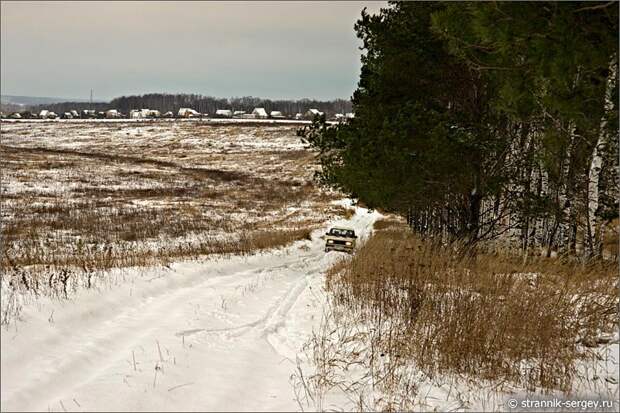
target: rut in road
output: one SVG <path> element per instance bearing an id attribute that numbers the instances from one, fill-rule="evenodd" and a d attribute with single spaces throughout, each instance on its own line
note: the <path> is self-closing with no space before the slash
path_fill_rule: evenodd
<path id="1" fill-rule="evenodd" d="M 313 233 L 312 241 L 300 242 L 287 248 L 247 257 L 231 257 L 213 261 L 174 264 L 171 270 L 155 270 L 146 277 L 134 277 L 129 285 L 122 285 L 103 292 L 87 291 L 71 302 L 48 301 L 39 303 L 39 308 L 26 308 L 17 332 L 2 333 L 1 410 L 59 410 L 79 407 L 70 401 L 76 398 L 82 410 L 293 410 L 298 408 L 288 380 L 294 366 L 281 360 L 294 360 L 304 337 L 309 336 L 321 310 L 321 303 L 316 296 L 323 284 L 323 273 L 341 254 L 323 252 L 322 229 Z M 353 227 L 361 237 L 368 233 L 378 215 L 359 208 L 352 220 L 333 223 Z M 230 308 L 221 308 L 222 297 L 230 298 Z M 251 292 L 243 288 L 250 284 L 257 286 Z M 53 310 L 54 324 L 47 321 Z"/>
<path id="2" fill-rule="evenodd" d="M 241 325 L 221 328 L 200 328 L 180 331 L 176 333 L 176 337 L 189 336 L 201 333 L 215 333 L 241 331 L 241 332 L 232 336 L 238 336 L 244 334 L 251 329 L 262 329 L 265 336 L 268 333 L 273 333 L 283 321 L 286 315 L 307 286 L 308 282 L 306 278 L 312 273 L 308 271 L 287 292 L 284 296 L 280 297 L 277 302 L 272 305 L 263 316 L 256 320 Z M 308 265 L 309 257 L 300 257 L 303 263 L 302 267 Z M 273 269 L 281 269 L 289 267 L 281 265 Z"/>

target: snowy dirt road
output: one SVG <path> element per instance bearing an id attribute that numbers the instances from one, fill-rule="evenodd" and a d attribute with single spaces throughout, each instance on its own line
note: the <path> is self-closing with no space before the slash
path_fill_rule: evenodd
<path id="1" fill-rule="evenodd" d="M 21 321 L 2 331 L 1 344 L 1 411 L 108 411 L 131 410 L 248 411 L 299 410 L 290 381 L 300 348 L 322 316 L 324 272 L 341 254 L 323 252 L 323 229 L 313 232 L 312 241 L 298 242 L 287 248 L 248 257 L 234 257 L 197 263 L 193 262 L 176 264 L 169 270 L 153 270 L 142 275 L 128 274 L 124 282 L 110 288 L 83 291 L 70 301 L 40 299 L 24 308 Z M 368 234 L 379 214 L 360 208 L 349 221 L 333 222 L 353 227 L 363 240 Z"/>

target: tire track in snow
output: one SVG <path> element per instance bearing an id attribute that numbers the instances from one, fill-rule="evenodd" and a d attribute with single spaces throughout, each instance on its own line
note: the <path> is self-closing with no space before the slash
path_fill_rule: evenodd
<path id="1" fill-rule="evenodd" d="M 261 328 L 265 329 L 266 327 L 274 317 L 275 314 L 281 313 L 285 314 L 289 310 L 305 288 L 307 282 L 305 278 L 308 274 L 304 274 L 291 288 L 272 305 L 262 317 L 254 321 L 235 326 L 219 328 L 199 328 L 179 331 L 175 335 L 179 337 L 186 336 L 190 336 L 202 333 L 206 334 L 213 333 L 222 333 L 226 332 L 243 331 L 239 334 L 233 335 L 235 337 L 245 334 L 249 329 Z M 281 265 L 273 269 L 291 269 L 291 265 Z M 302 267 L 307 265 L 309 257 L 302 257 Z"/>
<path id="2" fill-rule="evenodd" d="M 291 359 L 296 351 L 288 345 L 283 331 L 295 333 L 303 325 L 286 326 L 291 312 L 307 289 L 310 281 L 321 274 L 330 261 L 323 252 L 322 240 L 316 237 L 308 244 L 311 250 L 303 254 L 295 247 L 249 257 L 233 257 L 215 262 L 209 262 L 200 270 L 177 267 L 174 274 L 150 282 L 136 277 L 133 288 L 134 296 L 124 304 L 122 288 L 101 292 L 101 303 L 86 302 L 78 297 L 72 303 L 52 304 L 58 320 L 55 326 L 35 318 L 21 327 L 15 342 L 2 339 L 2 410 L 44 410 L 64 399 L 87 397 L 84 389 L 103 386 L 98 392 L 110 403 L 128 407 L 133 401 L 143 406 L 153 406 L 152 394 L 132 393 L 131 400 L 114 400 L 106 397 L 125 387 L 123 383 L 113 384 L 104 377 L 127 374 L 126 363 L 135 348 L 154 347 L 157 341 L 168 340 L 184 336 L 205 333 L 233 334 L 238 340 L 229 345 L 236 350 L 230 352 L 230 356 L 251 362 L 234 367 L 244 370 L 226 372 L 255 379 L 259 378 L 253 373 L 258 365 L 248 349 L 267 346 L 277 354 Z M 222 291 L 232 291 L 246 280 L 266 274 L 275 276 L 269 281 L 271 286 L 287 285 L 285 292 L 266 303 L 259 301 L 242 314 L 263 309 L 263 315 L 254 321 L 236 326 L 221 328 L 207 325 L 203 328 L 179 330 L 179 326 L 186 324 L 194 317 L 193 303 L 198 303 L 208 308 L 219 298 Z M 359 211 L 351 220 L 337 223 L 355 227 L 361 240 L 377 217 Z M 282 381 L 288 386 L 288 376 L 280 368 L 270 372 L 269 380 Z M 203 380 L 194 370 L 184 380 L 199 383 Z M 105 409 L 106 404 L 83 406 L 86 410 Z M 201 314 L 203 322 L 214 322 L 207 315 Z M 200 409 L 214 408 L 212 403 Z M 85 296 L 92 300 L 95 294 Z M 118 307 L 110 309 L 110 303 Z"/>
<path id="3" fill-rule="evenodd" d="M 248 270 L 232 274 L 223 274 L 207 278 L 198 283 L 188 280 L 188 285 L 181 286 L 172 291 L 147 297 L 135 306 L 123 309 L 119 314 L 106 313 L 112 317 L 94 322 L 95 326 L 80 332 L 65 332 L 71 335 L 55 336 L 50 344 L 42 340 L 36 344 L 44 349 L 49 344 L 58 351 L 37 354 L 29 360 L 20 359 L 13 363 L 3 363 L 3 369 L 19 369 L 28 373 L 36 365 L 36 371 L 48 373 L 37 375 L 23 385 L 11 390 L 11 398 L 19 404 L 29 406 L 26 410 L 45 410 L 47 405 L 40 404 L 32 405 L 33 400 L 47 399 L 54 402 L 60 398 L 56 395 L 66 392 L 67 388 L 71 388 L 98 377 L 109 365 L 127 358 L 133 348 L 145 343 L 152 345 L 167 334 L 157 332 L 157 326 L 178 324 L 186 320 L 187 313 L 179 314 L 179 309 L 192 298 L 203 295 L 207 298 L 214 288 L 235 284 L 235 280 L 259 275 L 265 268 L 252 268 Z M 86 370 L 80 366 L 93 364 L 93 360 L 98 360 L 95 365 Z M 273 268 L 283 268 L 289 265 L 279 265 Z M 62 382 L 57 381 L 58 376 L 62 376 Z M 3 397 L 2 409 L 6 409 Z"/>
<path id="4" fill-rule="evenodd" d="M 192 296 L 204 289 L 209 290 L 222 281 L 239 275 L 234 274 L 213 278 L 209 278 L 200 284 L 181 288 L 164 296 L 148 297 L 137 306 L 126 309 L 90 329 L 65 338 L 64 343 L 54 346 L 57 351 L 38 355 L 32 360 L 28 360 L 18 368 L 27 373 L 31 365 L 37 365 L 36 370 L 48 374 L 36 376 L 25 384 L 12 391 L 12 399 L 29 406 L 26 410 L 45 410 L 46 404 L 30 404 L 37 400 L 46 400 L 55 401 L 59 399 L 58 394 L 62 394 L 71 388 L 95 378 L 111 364 L 127 358 L 133 349 L 142 344 L 154 345 L 163 334 L 155 333 L 156 327 L 178 317 L 172 309 L 178 309 L 184 303 L 188 302 L 188 296 Z M 92 365 L 92 368 L 84 370 L 83 365 Z M 62 382 L 56 379 L 62 376 Z M 3 399 L 3 410 L 6 409 Z M 98 362 L 93 366 L 93 360 Z M 40 346 L 45 347 L 44 341 Z"/>

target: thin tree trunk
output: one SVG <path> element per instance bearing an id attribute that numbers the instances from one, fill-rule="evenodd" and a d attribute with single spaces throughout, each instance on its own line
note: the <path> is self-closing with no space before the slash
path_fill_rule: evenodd
<path id="1" fill-rule="evenodd" d="M 612 94 L 616 84 L 617 67 L 616 60 L 616 56 L 614 55 L 610 64 L 608 77 L 606 83 L 604 106 L 604 113 L 601 119 L 599 134 L 597 142 L 594 148 L 588 178 L 588 199 L 587 240 L 588 256 L 596 256 L 600 250 L 601 239 L 600 238 L 600 221 L 598 216 L 599 202 L 599 183 L 603 157 L 603 153 L 608 143 L 609 137 L 609 132 L 607 129 L 608 115 L 613 109 Z"/>
<path id="2" fill-rule="evenodd" d="M 567 147 L 565 158 L 563 161 L 561 171 L 561 185 L 558 189 L 558 205 L 560 209 L 558 218 L 559 222 L 561 239 L 558 241 L 558 245 L 563 249 L 570 252 L 570 237 L 573 215 L 574 201 L 573 197 L 574 193 L 571 175 L 572 169 L 571 170 L 572 159 L 575 143 L 575 123 L 571 122 L 569 126 L 569 143 Z"/>

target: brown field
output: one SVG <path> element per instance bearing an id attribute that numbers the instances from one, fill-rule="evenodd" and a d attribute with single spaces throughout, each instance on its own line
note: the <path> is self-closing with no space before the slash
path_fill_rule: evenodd
<path id="1" fill-rule="evenodd" d="M 0 149 L 2 238 L 0 266 L 5 280 L 26 272 L 22 283 L 37 282 L 40 275 L 67 271 L 74 273 L 147 265 L 165 265 L 175 260 L 193 258 L 211 254 L 244 254 L 280 246 L 305 238 L 328 218 L 348 213 L 345 209 L 328 203 L 338 195 L 321 191 L 311 182 L 315 167 L 314 156 L 295 136 L 295 126 L 228 125 L 215 126 L 186 123 L 136 124 L 137 123 L 30 123 L 2 124 Z"/>

